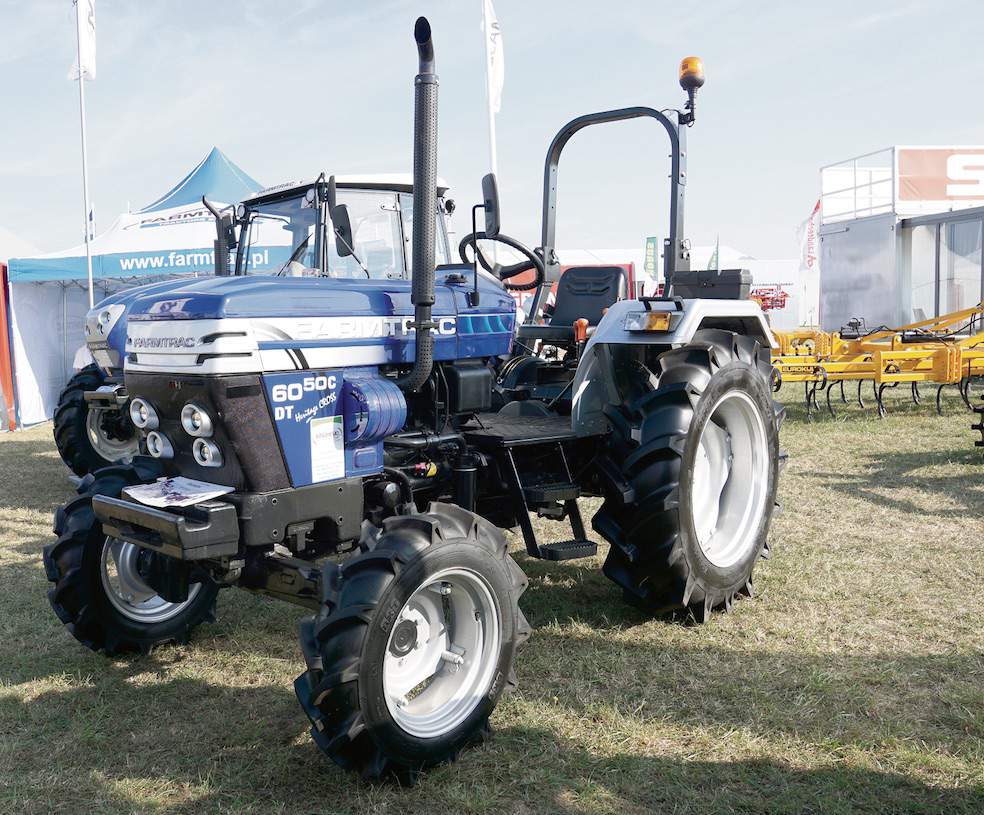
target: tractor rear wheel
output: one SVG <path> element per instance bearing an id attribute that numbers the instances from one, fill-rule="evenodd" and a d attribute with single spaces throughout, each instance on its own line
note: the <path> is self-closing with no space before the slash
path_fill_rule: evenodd
<path id="1" fill-rule="evenodd" d="M 58 617 L 77 640 L 90 649 L 110 655 L 134 651 L 146 653 L 158 645 L 168 642 L 186 643 L 191 630 L 204 620 L 213 620 L 218 586 L 206 578 L 191 584 L 185 602 L 170 602 L 159 596 L 145 581 L 148 559 L 158 555 L 131 544 L 106 536 L 92 509 L 92 498 L 96 495 L 118 497 L 125 486 L 152 481 L 159 473 L 159 467 L 138 458 L 134 464 L 108 467 L 84 478 L 78 489 L 79 496 L 56 510 L 54 526 L 58 540 L 42 550 L 47 579 L 53 584 L 48 593 L 49 601 Z"/>
<path id="2" fill-rule="evenodd" d="M 752 591 L 752 571 L 758 558 L 769 555 L 767 537 L 775 503 L 779 462 L 778 430 L 783 413 L 770 397 L 768 352 L 754 339 L 723 330 L 699 330 L 690 344 L 661 354 L 649 380 L 656 386 L 610 414 L 614 428 L 610 438 L 608 471 L 619 473 L 618 484 L 611 484 L 592 526 L 611 543 L 603 572 L 624 589 L 627 600 L 660 612 L 691 607 L 697 620 L 704 621 L 715 607 L 730 607 L 736 595 Z"/>
<path id="3" fill-rule="evenodd" d="M 507 553 L 503 533 L 482 518 L 451 504 L 432 503 L 425 514 L 387 518 L 379 536 L 367 535 L 363 553 L 339 566 L 328 564 L 323 575 L 324 603 L 321 612 L 301 623 L 301 642 L 308 668 L 295 682 L 296 694 L 313 725 L 311 733 L 318 746 L 341 767 L 357 771 L 366 779 L 392 777 L 411 784 L 422 769 L 453 760 L 462 748 L 488 734 L 488 720 L 502 692 L 515 685 L 515 655 L 531 630 L 517 603 L 528 582 Z"/>
<path id="4" fill-rule="evenodd" d="M 126 414 L 117 409 L 93 407 L 85 401 L 85 393 L 94 391 L 104 383 L 105 378 L 100 368 L 94 363 L 83 368 L 74 375 L 60 394 L 53 418 L 53 434 L 59 454 L 67 466 L 78 475 L 82 476 L 117 462 L 129 462 L 139 451 L 138 437 Z"/>

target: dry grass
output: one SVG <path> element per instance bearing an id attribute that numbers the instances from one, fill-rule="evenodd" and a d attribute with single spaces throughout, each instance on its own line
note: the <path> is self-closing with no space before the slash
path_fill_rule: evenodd
<path id="1" fill-rule="evenodd" d="M 161 649 L 148 658 L 109 660 L 84 650 L 67 634 L 48 607 L 39 550 L 49 540 L 51 512 L 70 492 L 46 426 L 0 439 L 0 812 L 472 813 L 839 812 L 981 812 L 984 808 L 984 631 L 980 610 L 984 564 L 984 464 L 973 446 L 968 417 L 950 397 L 948 418 L 898 403 L 885 421 L 849 408 L 840 419 L 809 421 L 794 407 L 783 436 L 792 457 L 781 488 L 785 511 L 774 527 L 776 558 L 757 569 L 758 596 L 702 627 L 645 618 L 627 607 L 592 562 L 546 565 L 518 557 L 533 579 L 522 603 L 536 630 L 520 664 L 521 691 L 503 702 L 494 717 L 495 738 L 451 766 L 431 772 L 412 790 L 362 784 L 321 758 L 310 741 L 290 684 L 302 665 L 295 637 L 296 609 L 238 592 L 223 593 L 218 624 L 201 628 L 190 647 Z"/>

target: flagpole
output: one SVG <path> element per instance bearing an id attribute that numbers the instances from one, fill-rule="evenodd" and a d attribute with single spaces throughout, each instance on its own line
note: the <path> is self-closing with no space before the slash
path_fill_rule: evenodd
<path id="1" fill-rule="evenodd" d="M 490 22 L 486 13 L 486 8 L 484 0 L 480 0 L 483 4 L 483 14 L 486 66 L 486 89 L 489 147 L 490 170 L 498 179 L 495 121 L 495 115 L 491 85 L 492 79 L 490 72 L 492 57 Z"/>
<path id="2" fill-rule="evenodd" d="M 80 114 L 84 215 L 85 244 L 87 267 L 88 298 L 90 310 L 94 305 L 93 277 L 90 244 L 89 192 L 88 183 L 86 125 L 84 83 L 85 80 L 81 52 L 81 25 L 79 0 L 74 0 L 76 11 L 77 44 L 79 65 L 79 92 Z"/>

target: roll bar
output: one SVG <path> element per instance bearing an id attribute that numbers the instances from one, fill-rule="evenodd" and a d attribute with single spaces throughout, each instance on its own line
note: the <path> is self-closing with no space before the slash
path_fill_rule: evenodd
<path id="1" fill-rule="evenodd" d="M 546 155 L 544 175 L 541 251 L 544 260 L 547 282 L 555 282 L 560 277 L 560 263 L 555 251 L 558 165 L 563 149 L 574 134 L 589 126 L 645 117 L 654 119 L 662 125 L 669 136 L 671 148 L 670 224 L 668 236 L 664 241 L 664 272 L 666 294 L 670 293 L 674 272 L 688 271 L 690 267 L 689 251 L 684 244 L 684 201 L 686 181 L 686 128 L 681 126 L 679 111 L 674 111 L 677 115 L 677 122 L 653 108 L 639 106 L 586 114 L 569 121 L 553 138 Z M 534 321 L 541 308 L 546 295 L 545 287 L 540 285 L 526 320 Z"/>

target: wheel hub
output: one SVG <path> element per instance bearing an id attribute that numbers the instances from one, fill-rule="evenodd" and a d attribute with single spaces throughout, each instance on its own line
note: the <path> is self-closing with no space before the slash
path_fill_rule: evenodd
<path id="1" fill-rule="evenodd" d="M 401 619 L 396 626 L 393 631 L 389 647 L 389 652 L 394 656 L 400 658 L 404 657 L 417 647 L 418 638 L 417 631 L 417 625 L 414 621 L 407 619 Z"/>
<path id="2" fill-rule="evenodd" d="M 417 588 L 403 606 L 390 633 L 383 661 L 383 690 L 388 711 L 396 723 L 406 732 L 421 738 L 439 737 L 460 725 L 485 697 L 495 670 L 501 639 L 501 614 L 487 581 L 476 572 L 461 567 L 442 571 Z"/>
<path id="3" fill-rule="evenodd" d="M 119 411 L 108 411 L 104 408 L 90 407 L 85 417 L 86 435 L 93 450 L 102 458 L 111 463 L 119 461 L 127 462 L 139 452 L 139 444 L 132 430 L 127 434 L 126 424 L 113 418 L 112 414 Z"/>
<path id="4" fill-rule="evenodd" d="M 769 473 L 769 443 L 760 411 L 750 396 L 742 390 L 732 390 L 723 395 L 714 406 L 700 436 L 691 479 L 691 506 L 693 527 L 704 556 L 716 566 L 725 568 L 739 561 L 757 544 L 759 524 L 766 509 Z"/>
<path id="5" fill-rule="evenodd" d="M 194 600 L 201 588 L 201 583 L 191 584 L 187 600 L 177 603 L 168 601 L 160 596 L 145 582 L 142 571 L 147 569 L 147 559 L 145 550 L 133 544 L 107 537 L 104 544 L 101 559 L 101 579 L 106 596 L 115 609 L 131 620 L 148 624 L 168 621 L 183 612 Z"/>

